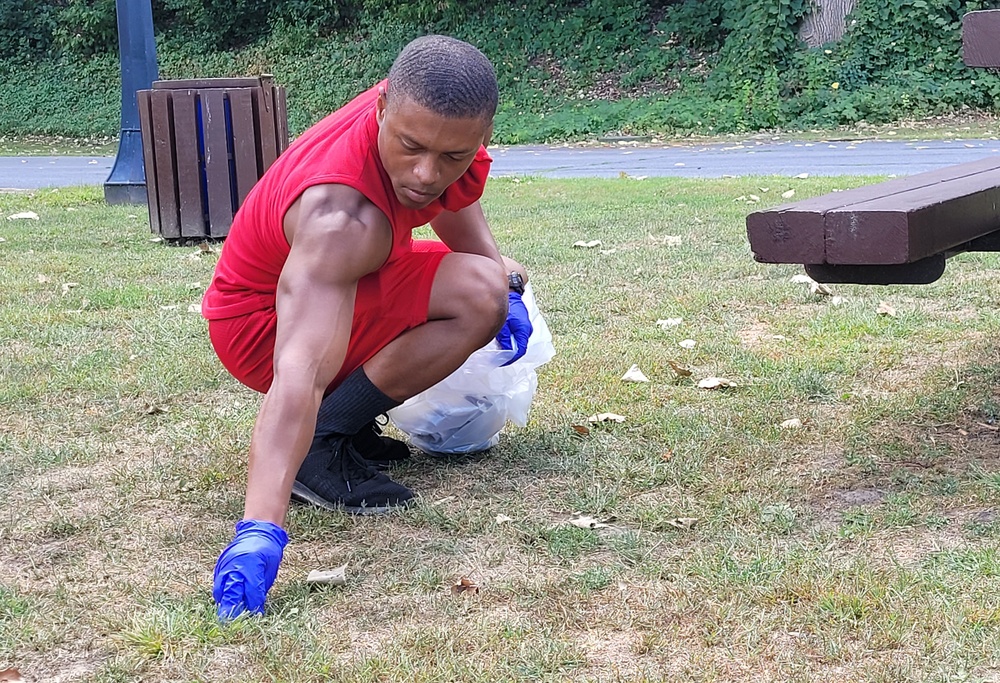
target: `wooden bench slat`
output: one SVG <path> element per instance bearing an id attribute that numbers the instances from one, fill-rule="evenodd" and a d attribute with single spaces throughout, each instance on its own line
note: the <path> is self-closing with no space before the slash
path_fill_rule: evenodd
<path id="1" fill-rule="evenodd" d="M 912 262 L 952 248 L 1000 228 L 1000 168 L 969 176 L 832 210 L 825 214 L 826 247 L 825 264 L 899 264 Z"/>
<path id="2" fill-rule="evenodd" d="M 1000 157 L 990 157 L 984 159 L 909 176 L 789 203 L 749 214 L 746 220 L 748 238 L 757 261 L 775 263 L 829 263 L 827 255 L 827 230 L 825 216 L 829 211 L 842 210 L 863 203 L 970 177 L 983 172 L 1000 169 Z"/>
<path id="3" fill-rule="evenodd" d="M 1000 68 L 1000 10 L 980 10 L 970 12 L 964 15 L 962 23 L 963 57 L 966 65 L 972 67 L 985 67 Z"/>

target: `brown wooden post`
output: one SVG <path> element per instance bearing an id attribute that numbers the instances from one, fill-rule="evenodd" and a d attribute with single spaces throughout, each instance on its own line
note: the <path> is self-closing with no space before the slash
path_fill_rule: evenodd
<path id="1" fill-rule="evenodd" d="M 964 61 L 969 67 L 977 67 L 1000 68 L 1000 10 L 982 10 L 967 13 L 963 18 L 963 25 L 962 29 Z"/>

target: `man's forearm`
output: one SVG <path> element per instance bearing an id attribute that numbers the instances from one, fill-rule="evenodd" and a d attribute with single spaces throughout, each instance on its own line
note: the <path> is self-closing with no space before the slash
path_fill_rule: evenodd
<path id="1" fill-rule="evenodd" d="M 322 396 L 320 391 L 303 391 L 276 380 L 261 406 L 251 440 L 245 511 L 245 518 L 271 522 L 283 526 L 295 476 L 310 447 L 315 429 L 316 417 Z"/>

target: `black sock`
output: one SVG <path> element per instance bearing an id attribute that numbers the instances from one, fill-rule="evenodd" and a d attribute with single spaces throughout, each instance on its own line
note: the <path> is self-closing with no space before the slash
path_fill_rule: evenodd
<path id="1" fill-rule="evenodd" d="M 352 373 L 332 392 L 324 398 L 318 411 L 316 435 L 321 436 L 331 433 L 351 435 L 355 434 L 379 415 L 401 404 L 385 394 L 369 380 L 362 366 Z"/>

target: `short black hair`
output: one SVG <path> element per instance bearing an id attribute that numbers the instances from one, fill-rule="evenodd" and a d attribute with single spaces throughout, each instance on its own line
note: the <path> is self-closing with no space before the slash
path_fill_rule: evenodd
<path id="1" fill-rule="evenodd" d="M 446 118 L 480 118 L 491 121 L 495 115 L 499 96 L 495 69 L 487 57 L 471 44 L 454 38 L 440 35 L 428 35 L 414 40 L 405 46 L 394 62 L 388 74 L 388 95 L 392 97 L 408 97 L 418 104 Z"/>

